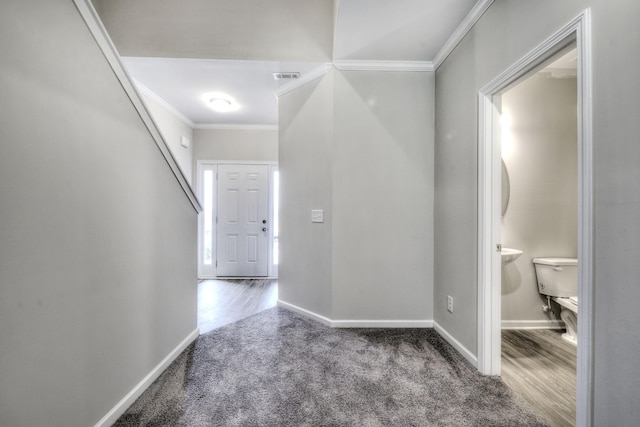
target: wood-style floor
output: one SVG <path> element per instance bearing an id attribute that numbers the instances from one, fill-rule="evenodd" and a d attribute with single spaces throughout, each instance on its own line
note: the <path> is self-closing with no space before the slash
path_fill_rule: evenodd
<path id="1" fill-rule="evenodd" d="M 570 426 L 575 426 L 576 406 L 576 360 L 577 354 L 576 347 L 561 338 L 562 330 L 502 330 L 502 380 L 519 396 L 535 408 L 555 426 L 561 427 Z"/>
<path id="2" fill-rule="evenodd" d="M 237 280 L 203 280 L 198 285 L 198 327 L 201 334 L 257 313 L 263 310 L 273 307 L 277 304 L 277 281 L 268 279 L 239 279 Z"/>

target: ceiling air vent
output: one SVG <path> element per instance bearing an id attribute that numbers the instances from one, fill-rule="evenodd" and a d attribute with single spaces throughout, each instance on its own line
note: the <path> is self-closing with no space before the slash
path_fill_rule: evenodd
<path id="1" fill-rule="evenodd" d="M 297 79 L 301 76 L 299 72 L 277 72 L 273 73 L 274 80 L 288 80 Z"/>

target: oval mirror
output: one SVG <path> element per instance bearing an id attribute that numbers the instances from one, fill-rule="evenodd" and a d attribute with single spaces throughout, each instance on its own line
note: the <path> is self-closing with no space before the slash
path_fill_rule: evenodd
<path id="1" fill-rule="evenodd" d="M 501 216 L 504 217 L 509 203 L 510 193 L 510 182 L 508 172 L 504 160 L 501 159 L 501 171 L 502 175 L 501 182 Z"/>

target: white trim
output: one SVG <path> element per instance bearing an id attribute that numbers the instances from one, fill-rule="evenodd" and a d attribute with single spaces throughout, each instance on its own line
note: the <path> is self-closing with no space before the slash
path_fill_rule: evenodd
<path id="1" fill-rule="evenodd" d="M 433 328 L 434 322 L 433 320 L 331 320 L 331 326 L 335 328 Z"/>
<path id="2" fill-rule="evenodd" d="M 458 27 L 441 48 L 433 60 L 433 66 L 436 71 L 439 67 L 449 55 L 462 40 L 480 18 L 493 3 L 495 0 L 479 0 Z"/>
<path id="3" fill-rule="evenodd" d="M 162 98 L 153 91 L 136 79 L 132 78 L 135 84 L 140 93 L 146 96 L 158 104 L 166 110 L 176 118 L 184 124 L 194 129 L 195 124 L 191 120 Z"/>
<path id="4" fill-rule="evenodd" d="M 107 427 L 113 425 L 117 420 L 135 401 L 169 366 L 186 348 L 198 338 L 199 334 L 199 330 L 195 329 L 180 343 L 155 367 L 124 397 L 99 421 L 95 425 L 95 427 Z"/>
<path id="5" fill-rule="evenodd" d="M 195 123 L 192 127 L 193 129 L 204 130 L 244 130 L 267 131 L 278 131 L 278 124 L 231 124 Z"/>
<path id="6" fill-rule="evenodd" d="M 328 73 L 333 67 L 333 63 L 326 63 L 309 72 L 309 73 L 304 74 L 299 78 L 285 84 L 277 88 L 274 92 L 277 97 L 279 97 L 288 93 L 312 81 L 322 77 Z"/>
<path id="7" fill-rule="evenodd" d="M 328 318 L 305 309 L 278 299 L 277 303 L 278 307 L 281 307 L 297 313 L 317 321 L 327 326 L 331 326 L 332 321 Z"/>
<path id="8" fill-rule="evenodd" d="M 334 63 L 335 68 L 340 71 L 382 71 L 427 72 L 433 72 L 435 69 L 432 62 L 428 61 L 399 61 L 379 60 L 375 61 L 367 60 L 336 60 Z"/>
<path id="9" fill-rule="evenodd" d="M 594 277 L 595 264 L 594 253 L 594 236 L 595 232 L 593 198 L 594 185 L 593 144 L 593 114 L 591 13 L 590 9 L 586 9 L 575 21 L 578 52 L 578 138 L 580 142 L 578 146 L 579 190 L 579 208 L 578 233 L 579 237 L 578 252 L 579 265 L 578 270 L 580 311 L 578 318 L 578 347 L 576 400 L 577 408 L 577 426 L 592 426 L 594 422 L 593 417 L 593 377 L 594 361 L 593 363 L 595 282 Z"/>
<path id="10" fill-rule="evenodd" d="M 274 264 L 274 252 L 275 240 L 274 236 L 275 228 L 275 217 L 274 213 L 275 209 L 275 182 L 274 178 L 275 172 L 279 172 L 279 165 L 276 161 L 276 163 L 268 165 L 269 171 L 269 178 L 268 185 L 269 197 L 268 204 L 269 230 L 268 237 L 269 241 L 268 250 L 268 273 L 269 277 L 277 278 L 279 271 L 279 265 Z"/>
<path id="11" fill-rule="evenodd" d="M 499 156 L 500 151 L 499 128 L 499 115 L 493 101 L 481 96 L 479 100 L 478 141 L 478 234 L 478 316 L 477 331 L 478 337 L 477 348 L 478 370 L 485 375 L 500 375 L 500 355 L 501 337 L 500 333 L 501 289 L 497 284 L 501 284 L 500 255 L 493 246 L 500 241 L 500 216 L 492 216 L 498 205 L 499 196 L 490 190 L 498 185 L 497 176 L 491 175 L 494 168 L 493 164 Z M 494 144 L 487 144 L 483 141 L 495 140 Z"/>
<path id="12" fill-rule="evenodd" d="M 560 320 L 501 320 L 501 329 L 525 330 L 544 329 L 565 329 L 564 322 Z"/>
<path id="13" fill-rule="evenodd" d="M 332 328 L 433 328 L 434 320 L 334 320 L 295 305 L 291 304 L 279 299 L 277 302 L 278 306 L 293 311 L 320 322 Z"/>
<path id="14" fill-rule="evenodd" d="M 440 335 L 451 345 L 474 367 L 478 367 L 478 361 L 475 355 L 468 349 L 457 340 L 450 334 L 441 326 L 436 322 L 434 322 L 434 328 L 436 332 Z"/>
<path id="15" fill-rule="evenodd" d="M 117 49 L 110 38 L 90 0 L 73 0 L 76 7 L 114 73 L 146 127 L 180 185 L 183 191 L 196 211 L 200 212 L 202 208 L 195 194 L 188 181 L 171 152 L 158 127 L 145 105 L 140 94 L 121 61 Z"/>
<path id="16" fill-rule="evenodd" d="M 591 34 L 591 22 L 590 9 L 586 9 L 579 15 L 485 86 L 479 92 L 478 163 L 478 306 L 478 369 L 485 374 L 495 373 L 495 366 L 499 370 L 500 358 L 495 356 L 496 350 L 494 337 L 500 330 L 499 311 L 487 295 L 500 293 L 500 279 L 489 280 L 493 275 L 485 270 L 499 270 L 499 264 L 487 261 L 487 253 L 491 253 L 493 244 L 500 243 L 492 239 L 496 232 L 492 228 L 492 218 L 500 218 L 500 211 L 491 203 L 497 191 L 491 184 L 491 169 L 496 165 L 492 129 L 497 133 L 499 127 L 493 114 L 493 98 L 542 65 L 570 42 L 576 42 L 578 57 L 578 156 L 579 174 L 578 255 L 579 263 L 578 272 L 580 308 L 581 314 L 578 318 L 578 345 L 576 411 L 577 427 L 593 426 L 593 392 L 594 270 L 593 241 L 594 235 L 593 204 L 593 116 Z"/>

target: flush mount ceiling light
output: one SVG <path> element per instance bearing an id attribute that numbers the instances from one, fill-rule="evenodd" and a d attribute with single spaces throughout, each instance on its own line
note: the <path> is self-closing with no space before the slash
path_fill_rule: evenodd
<path id="1" fill-rule="evenodd" d="M 213 92 L 209 93 L 206 93 L 201 97 L 210 108 L 217 112 L 230 112 L 238 110 L 240 107 L 239 105 L 233 98 L 226 94 L 218 92 Z"/>

